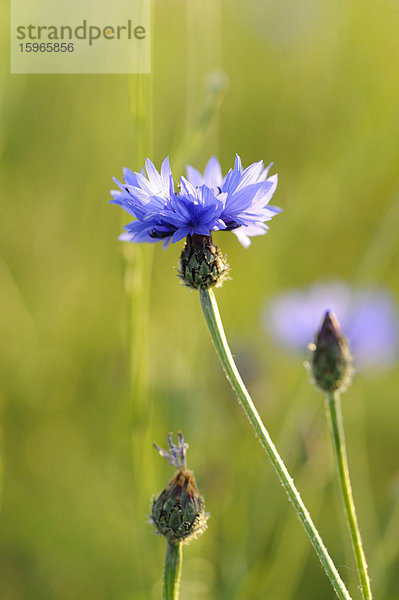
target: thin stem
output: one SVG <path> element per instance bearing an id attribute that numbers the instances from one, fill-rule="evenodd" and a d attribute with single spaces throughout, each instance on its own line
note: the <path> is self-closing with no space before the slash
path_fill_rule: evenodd
<path id="1" fill-rule="evenodd" d="M 182 548 L 182 543 L 175 543 L 167 542 L 167 547 L 165 559 L 164 577 L 163 600 L 178 600 L 179 598 L 180 581 L 183 555 Z"/>
<path id="2" fill-rule="evenodd" d="M 351 485 L 347 458 L 346 447 L 340 398 L 338 394 L 330 392 L 327 398 L 327 406 L 330 419 L 332 437 L 338 469 L 342 492 L 346 515 L 349 527 L 361 585 L 362 593 L 364 600 L 372 600 L 372 595 L 368 573 L 368 569 L 357 519 L 356 512 Z"/>
<path id="3" fill-rule="evenodd" d="M 351 600 L 350 596 L 307 510 L 282 459 L 278 453 L 260 417 L 242 380 L 235 364 L 225 336 L 216 300 L 212 290 L 200 290 L 200 296 L 201 306 L 215 347 L 227 377 L 237 395 L 238 399 L 256 434 L 269 457 L 281 483 L 293 504 L 297 514 L 303 525 L 326 572 L 338 597 L 342 600 Z"/>

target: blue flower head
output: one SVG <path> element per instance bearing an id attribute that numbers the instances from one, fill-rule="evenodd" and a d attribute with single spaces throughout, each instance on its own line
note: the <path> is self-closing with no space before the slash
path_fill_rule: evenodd
<path id="1" fill-rule="evenodd" d="M 278 213 L 279 209 L 268 205 L 277 185 L 277 175 L 268 178 L 269 167 L 264 169 L 262 161 L 253 164 L 243 170 L 240 157 L 236 156 L 234 168 L 223 177 L 220 165 L 215 157 L 210 158 L 203 175 L 191 166 L 187 166 L 187 179 L 182 176 L 176 192 L 168 157 L 163 162 L 159 173 L 149 158 L 145 162 L 147 175 L 124 169 L 124 182 L 115 181 L 120 189 L 111 191 L 113 198 L 112 202 L 119 205 L 136 219 L 125 227 L 125 232 L 120 237 L 123 241 L 138 242 L 154 242 L 163 241 L 165 245 L 179 241 L 188 236 L 211 236 L 212 231 L 224 230 L 234 232 L 245 247 L 250 246 L 250 237 L 266 233 L 268 228 L 265 223 Z"/>

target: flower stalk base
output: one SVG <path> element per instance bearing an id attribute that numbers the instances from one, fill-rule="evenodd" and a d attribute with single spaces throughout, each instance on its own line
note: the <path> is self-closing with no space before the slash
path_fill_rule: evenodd
<path id="1" fill-rule="evenodd" d="M 372 600 L 372 595 L 366 560 L 361 538 L 352 491 L 347 458 L 345 439 L 340 398 L 338 393 L 330 392 L 327 396 L 327 412 L 329 416 L 333 443 L 338 469 L 346 515 L 350 532 L 361 585 L 363 600 Z"/>
<path id="2" fill-rule="evenodd" d="M 163 596 L 163 600 L 179 600 L 180 582 L 183 556 L 182 543 L 178 543 L 168 542 L 165 559 Z"/>

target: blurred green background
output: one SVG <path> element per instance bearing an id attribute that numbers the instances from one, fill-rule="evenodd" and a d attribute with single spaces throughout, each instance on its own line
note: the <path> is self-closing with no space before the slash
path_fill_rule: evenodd
<path id="1" fill-rule="evenodd" d="M 268 236 L 255 238 L 250 249 L 244 250 L 233 235 L 219 234 L 214 237 L 229 258 L 233 279 L 216 292 L 228 336 L 242 374 L 354 598 L 358 598 L 357 578 L 339 498 L 322 398 L 310 382 L 301 360 L 276 349 L 261 327 L 261 307 L 276 293 L 321 279 L 341 278 L 352 284 L 384 284 L 398 297 L 399 147 L 399 4 L 395 1 L 351 3 L 308 0 L 300 3 L 272 0 L 159 0 L 153 3 L 153 70 L 150 76 L 9 75 L 4 61 L 1 85 L 1 151 L 2 213 L 0 226 L 1 430 L 0 597 L 5 600 L 153 600 L 160 599 L 164 544 L 147 522 L 151 495 L 163 489 L 173 472 L 151 446 L 153 440 L 165 446 L 168 432 L 182 429 L 190 445 L 189 460 L 211 516 L 207 533 L 184 551 L 182 600 L 331 599 L 335 596 L 287 499 L 225 380 L 205 328 L 197 296 L 178 284 L 175 268 L 182 244 L 168 248 L 127 245 L 117 241 L 125 215 L 107 203 L 113 175 L 120 178 L 123 166 L 139 169 L 146 153 L 158 164 L 169 153 L 176 177 L 187 159 L 201 170 L 212 153 L 218 156 L 226 172 L 238 152 L 246 165 L 260 159 L 273 162 L 281 180 L 274 200 L 285 212 L 273 220 Z M 399 598 L 399 495 L 397 370 L 358 375 L 344 399 L 344 416 L 355 497 L 376 598 Z M 2 55 L 8 60 L 8 8 L 2 4 Z"/>

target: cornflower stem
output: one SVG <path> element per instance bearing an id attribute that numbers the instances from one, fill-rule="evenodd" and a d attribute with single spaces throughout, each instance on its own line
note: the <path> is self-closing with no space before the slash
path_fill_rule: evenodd
<path id="1" fill-rule="evenodd" d="M 200 289 L 200 296 L 201 307 L 212 339 L 226 375 L 236 394 L 240 403 L 264 449 L 269 457 L 281 483 L 293 504 L 296 512 L 306 531 L 314 548 L 337 595 L 340 600 L 352 600 L 312 520 L 288 471 L 259 415 L 243 382 L 233 359 L 224 331 L 217 304 L 213 291 L 206 289 Z"/>
<path id="2" fill-rule="evenodd" d="M 364 600 L 372 600 L 372 595 L 366 559 L 362 543 L 361 536 L 357 519 L 350 478 L 348 464 L 344 431 L 340 395 L 336 392 L 330 392 L 327 396 L 326 402 L 331 428 L 332 440 L 336 458 L 344 505 L 349 528 L 361 586 L 362 594 Z"/>
<path id="3" fill-rule="evenodd" d="M 183 553 L 181 542 L 174 543 L 168 541 L 165 559 L 164 573 L 164 577 L 163 600 L 179 600 L 179 595 L 180 583 L 182 563 Z"/>

